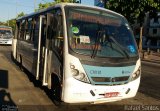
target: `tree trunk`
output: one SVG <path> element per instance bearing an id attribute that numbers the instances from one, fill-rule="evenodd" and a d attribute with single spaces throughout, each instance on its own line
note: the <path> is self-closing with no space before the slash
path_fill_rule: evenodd
<path id="1" fill-rule="evenodd" d="M 140 29 L 140 33 L 139 44 L 139 52 L 142 52 L 142 37 L 143 27 L 141 25 Z"/>

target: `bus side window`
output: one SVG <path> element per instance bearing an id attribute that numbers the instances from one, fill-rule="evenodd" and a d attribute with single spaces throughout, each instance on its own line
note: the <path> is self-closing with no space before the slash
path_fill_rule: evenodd
<path id="1" fill-rule="evenodd" d="M 28 30 L 28 21 L 26 20 L 25 33 L 26 31 L 25 38 L 23 38 L 27 41 L 29 41 L 30 38 Z"/>
<path id="2" fill-rule="evenodd" d="M 23 20 L 21 21 L 20 30 L 20 34 L 19 38 L 22 40 L 24 40 L 25 32 L 25 22 L 26 24 L 25 20 Z"/>
<path id="3" fill-rule="evenodd" d="M 33 33 L 34 31 L 33 37 L 34 38 L 32 38 L 34 43 L 36 47 L 38 47 L 38 43 L 39 31 L 39 17 L 36 17 L 35 20 L 34 29 Z"/>
<path id="4" fill-rule="evenodd" d="M 15 38 L 19 39 L 20 31 L 20 22 L 16 22 L 16 30 L 14 38 Z"/>
<path id="5" fill-rule="evenodd" d="M 52 49 L 58 50 L 56 51 L 61 55 L 62 55 L 63 49 L 63 38 L 64 40 L 63 35 L 63 30 L 62 15 L 60 14 L 61 12 L 61 10 L 59 9 L 55 11 L 53 16 L 53 20 L 51 24 L 52 26 L 51 25 L 52 29 L 52 36 L 51 45 L 50 45 Z"/>
<path id="6" fill-rule="evenodd" d="M 46 41 L 47 28 L 46 25 L 46 18 L 44 18 L 43 20 L 42 18 L 42 22 L 41 35 L 41 44 L 44 48 L 45 47 Z"/>
<path id="7" fill-rule="evenodd" d="M 54 40 L 55 38 L 54 42 L 55 40 L 54 44 L 58 51 L 61 56 L 63 49 L 63 38 L 64 40 L 63 35 L 63 30 L 61 29 L 63 29 L 62 25 L 63 27 L 62 21 L 62 17 L 61 16 L 57 16 L 57 19 L 56 17 L 58 24 L 58 25 L 55 31 L 56 35 L 55 33 L 55 37 Z"/>
<path id="8" fill-rule="evenodd" d="M 31 37 L 32 27 L 32 18 L 28 19 L 27 23 L 26 26 L 27 24 L 26 29 L 26 35 L 25 38 L 26 36 L 25 40 L 26 40 L 30 42 L 31 42 L 31 39 L 32 35 Z"/>

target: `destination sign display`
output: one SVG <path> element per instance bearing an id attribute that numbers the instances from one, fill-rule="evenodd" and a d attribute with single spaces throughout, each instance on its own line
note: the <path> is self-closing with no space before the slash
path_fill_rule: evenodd
<path id="1" fill-rule="evenodd" d="M 71 12 L 70 13 L 71 20 L 72 19 L 88 22 L 95 23 L 97 23 L 105 25 L 109 25 L 120 26 L 121 22 L 121 21 L 115 18 L 107 17 L 98 15 L 97 13 L 97 15 L 93 15 L 85 13 L 81 13 L 77 12 L 74 11 L 73 13 L 73 11 Z"/>

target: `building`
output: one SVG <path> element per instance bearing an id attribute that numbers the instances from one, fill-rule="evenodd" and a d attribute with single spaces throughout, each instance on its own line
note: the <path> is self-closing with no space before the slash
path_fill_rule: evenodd
<path id="1" fill-rule="evenodd" d="M 152 16 L 151 18 L 148 12 L 146 15 L 146 16 L 144 24 L 144 34 L 143 34 L 145 38 L 143 38 L 143 46 L 144 48 L 148 48 L 153 50 L 157 50 L 160 49 L 160 12 L 158 12 L 156 17 L 152 18 Z"/>

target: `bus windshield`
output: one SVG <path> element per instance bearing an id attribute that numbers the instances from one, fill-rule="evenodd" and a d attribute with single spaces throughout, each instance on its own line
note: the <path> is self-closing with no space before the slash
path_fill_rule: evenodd
<path id="1" fill-rule="evenodd" d="M 93 57 L 95 56 L 98 57 L 133 57 L 138 56 L 137 46 L 136 45 L 132 31 L 126 19 L 123 17 L 117 14 L 108 11 L 98 10 L 86 8 L 70 7 L 66 7 L 66 17 L 67 21 L 68 37 L 69 45 L 70 49 L 79 54 L 89 55 Z"/>
<path id="2" fill-rule="evenodd" d="M 5 28 L 0 28 L 0 38 L 12 38 L 12 33 L 11 29 Z"/>

